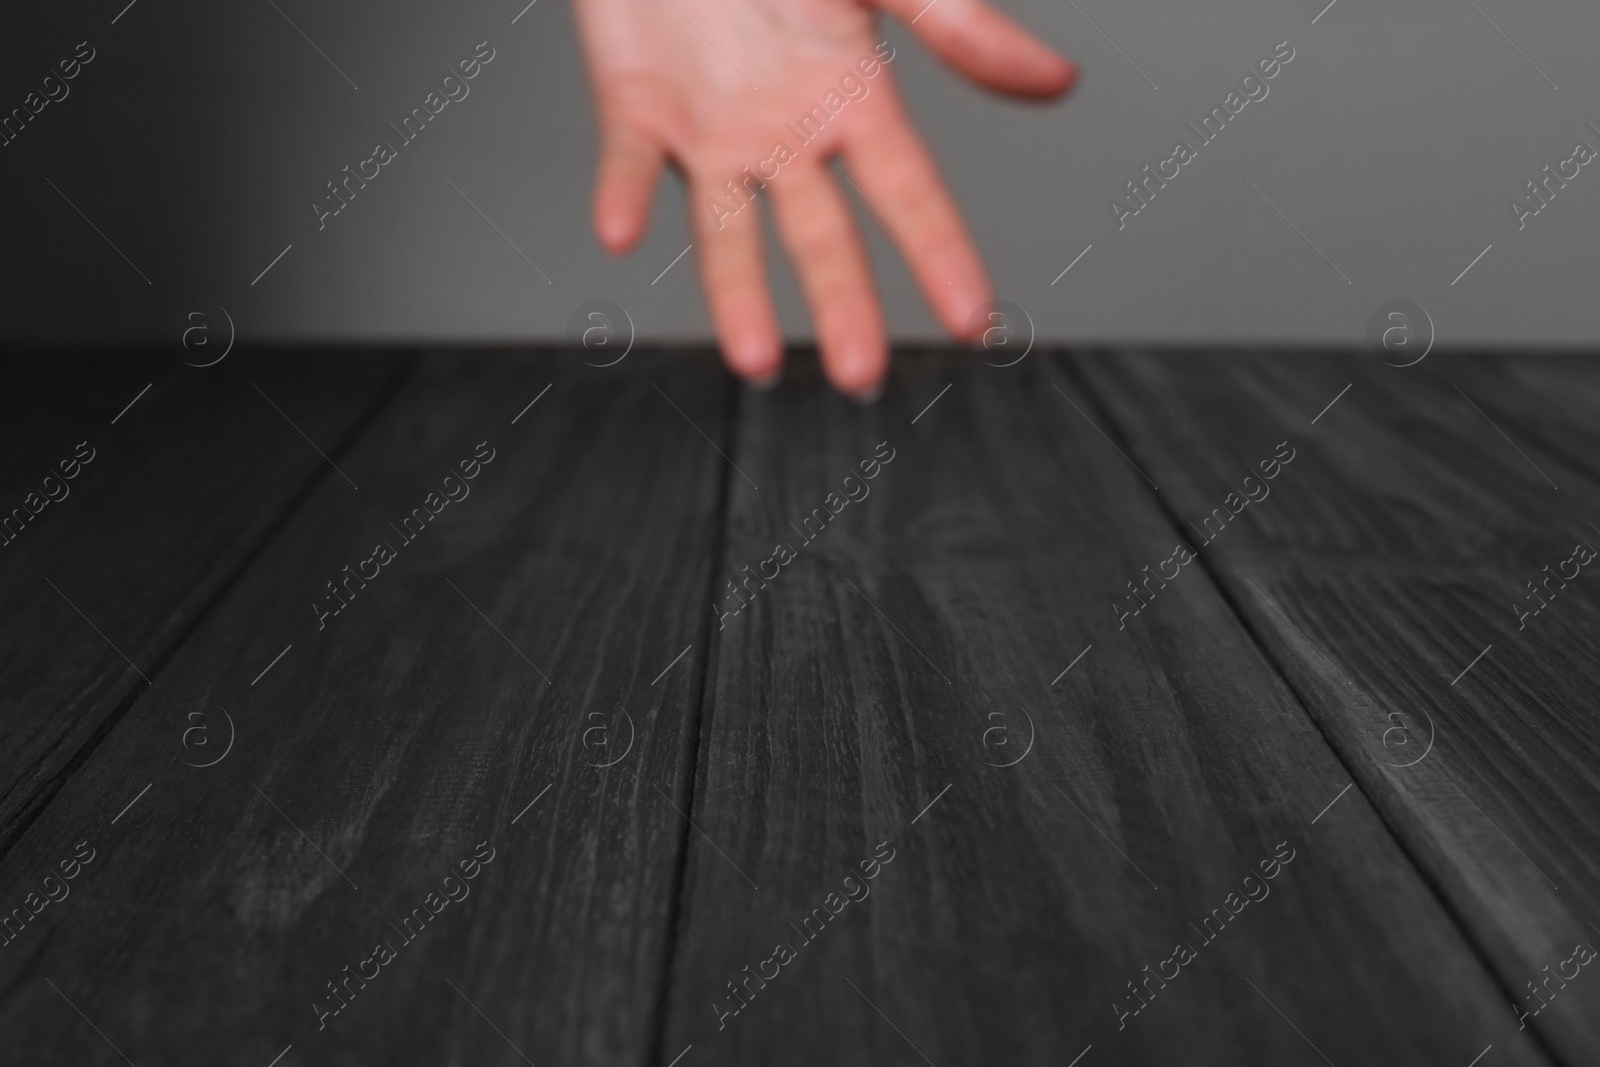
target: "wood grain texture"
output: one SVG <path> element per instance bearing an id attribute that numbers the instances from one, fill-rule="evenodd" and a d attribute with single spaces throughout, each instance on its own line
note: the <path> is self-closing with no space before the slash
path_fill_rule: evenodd
<path id="1" fill-rule="evenodd" d="M 1527 983 L 1544 983 L 1580 943 L 1600 947 L 1600 732 L 1593 698 L 1600 679 L 1600 578 L 1587 566 L 1535 615 L 1520 620 L 1513 604 L 1537 605 L 1523 583 L 1544 578 L 1581 543 L 1600 549 L 1600 480 L 1596 473 L 1600 367 L 1571 357 L 1496 358 L 1439 354 L 1404 370 L 1346 354 L 1310 354 L 1288 359 L 1237 353 L 1103 353 L 1073 363 L 1105 402 L 1120 441 L 1161 485 L 1163 502 L 1177 523 L 1199 522 L 1279 441 L 1290 440 L 1300 455 L 1260 502 L 1248 504 L 1200 554 L 1248 626 L 1276 660 L 1340 757 L 1496 971 L 1505 992 L 1492 1020 L 1497 1030 L 1514 1017 L 1511 1002 L 1540 1013 L 1525 1023 L 1569 1063 L 1591 1063 L 1600 1053 L 1600 980 L 1587 967 L 1574 981 L 1551 980 L 1545 1008 Z M 1348 385 L 1352 388 L 1325 414 L 1318 413 Z"/>
<path id="2" fill-rule="evenodd" d="M 346 352 L 337 361 L 312 353 L 241 351 L 216 367 L 191 369 L 169 354 L 57 356 L 9 365 L 0 413 L 5 463 L 0 480 L 0 505 L 6 516 L 28 501 L 60 497 L 0 536 L 0 732 L 0 853 L 53 795 L 65 772 L 161 670 L 200 616 L 311 484 L 334 473 L 285 415 L 325 451 L 336 456 L 379 402 L 402 361 Z M 80 442 L 91 461 L 77 463 Z M 256 387 L 284 409 L 275 412 Z"/>
<path id="3" fill-rule="evenodd" d="M 1192 564 L 1124 631 L 1106 605 L 1181 538 L 1144 480 L 1086 418 L 1088 398 L 1044 358 L 1001 372 L 965 359 L 911 354 L 883 404 L 863 410 L 832 396 L 804 363 L 776 391 L 742 400 L 734 461 L 753 484 L 732 478 L 728 536 L 718 582 L 765 569 L 782 542 L 796 557 L 716 631 L 696 762 L 694 809 L 661 1063 L 683 1051 L 680 1067 L 721 1064 L 1029 1063 L 1208 1063 L 1465 1064 L 1492 1042 L 1496 1064 L 1549 1062 L 1505 1009 L 1506 996 L 1358 788 L 1341 795 L 1334 817 L 1316 818 L 1350 784 L 1349 774 L 1204 570 Z M 885 440 L 896 457 L 811 540 L 796 528 Z M 1196 927 L 1280 847 L 1294 850 L 1291 862 L 1210 941 Z M 1196 956 L 1138 1012 L 1130 987 L 1187 941 Z M 842 903 L 848 873 L 882 847 L 894 850 L 858 902 Z"/>
<path id="4" fill-rule="evenodd" d="M 683 795 L 708 624 L 702 605 L 717 536 L 725 463 L 709 440 L 727 436 L 727 382 L 711 361 L 639 352 L 607 372 L 567 359 L 495 356 L 428 361 L 339 464 L 361 489 L 328 477 L 16 845 L 0 889 L 9 908 L 82 839 L 97 852 L 62 903 L 52 904 L 0 953 L 0 1022 L 10 1050 L 27 1062 L 123 1063 L 112 1044 L 136 1063 L 267 1063 L 292 1044 L 281 1064 L 638 1064 L 650 1057 L 684 822 L 664 798 Z M 225 706 L 238 730 L 230 756 L 205 770 L 176 762 L 163 734 L 171 710 L 198 701 Z M 396 552 L 321 630 L 315 600 L 384 541 Z M 432 492 L 458 492 L 470 488 L 408 541 L 395 527 Z M 318 1029 L 345 966 L 378 973 Z M 407 915 L 465 884 L 410 941 L 400 933 Z M 443 878 L 482 848 L 494 858 L 452 889 Z M 458 464 L 494 452 L 464 484 Z M 363 963 L 386 940 L 396 958 Z M 154 785 L 124 816 L 112 819 L 148 782 Z M 294 647 L 255 684 L 251 681 L 289 644 Z"/>
<path id="5" fill-rule="evenodd" d="M 558 353 L 431 357 L 390 397 L 387 365 L 309 360 L 172 392 L 115 472 L 42 516 L 40 558 L 76 563 L 112 619 L 158 665 L 148 686 L 12 561 L 7 673 L 85 692 L 38 691 L 68 714 L 60 725 L 13 697 L 4 714 L 67 753 L 20 808 L 0 874 L 0 920 L 38 901 L 41 914 L 0 938 L 0 1030 L 19 1063 L 156 1063 L 311 1063 L 584 1064 L 1149 1063 L 1459 1064 L 1587 1064 L 1597 1050 L 1587 970 L 1520 1032 L 1508 1001 L 1570 953 L 1595 888 L 1594 619 L 1584 573 L 1521 631 L 1502 600 L 1570 548 L 1597 496 L 1591 468 L 1600 372 L 1569 361 L 1430 360 L 1409 374 L 1341 358 L 1181 360 L 1144 353 L 993 369 L 942 353 L 907 353 L 886 401 L 866 410 L 832 396 L 804 356 L 774 393 L 736 391 L 710 354 L 639 353 L 605 371 Z M 1285 438 L 1299 449 L 1271 487 L 1144 604 L 1127 590 Z M 317 1007 L 382 941 L 395 955 L 320 1029 Z M 252 381 L 335 442 L 336 472 L 247 386 Z M 56 904 L 39 894 L 79 844 L 93 852 Z M 325 585 L 375 555 L 377 541 L 395 555 L 335 599 Z M 770 580 L 732 591 L 782 543 L 795 554 Z M 1184 943 L 1195 953 L 1176 976 L 1130 990 Z M 771 978 L 752 978 L 782 941 L 795 953 Z M 54 437 L 8 432 L 53 463 Z M 495 455 L 466 480 L 459 465 L 487 443 Z M 1268 882 L 1257 865 L 1292 847 L 1294 857 Z M 61 378 L 43 375 L 33 395 L 71 395 Z M 137 391 L 108 373 L 105 404 Z M 1453 687 L 1449 679 L 1491 640 L 1495 647 Z M 1312 427 L 1309 420 L 1350 380 L 1356 385 Z M 494 849 L 469 882 L 458 864 Z"/>

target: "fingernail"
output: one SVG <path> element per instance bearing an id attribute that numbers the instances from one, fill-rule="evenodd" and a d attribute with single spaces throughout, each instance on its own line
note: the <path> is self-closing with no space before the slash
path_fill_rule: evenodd
<path id="1" fill-rule="evenodd" d="M 750 380 L 747 384 L 750 389 L 757 392 L 768 392 L 777 386 L 783 377 L 781 368 L 764 377 Z"/>
<path id="2" fill-rule="evenodd" d="M 874 404 L 881 398 L 884 393 L 886 385 L 885 381 L 880 380 L 878 384 L 868 390 L 862 392 L 846 394 L 852 401 L 864 407 Z"/>

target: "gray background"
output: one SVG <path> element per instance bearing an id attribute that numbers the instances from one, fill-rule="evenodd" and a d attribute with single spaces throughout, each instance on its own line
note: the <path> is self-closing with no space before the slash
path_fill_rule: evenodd
<path id="1" fill-rule="evenodd" d="M 1327 0 L 1233 0 L 1203 5 L 1005 0 L 1000 5 L 1083 66 L 1082 82 L 1066 101 L 1037 107 L 979 93 L 939 66 L 898 26 L 888 25 L 907 102 L 966 212 L 1001 295 L 1025 306 L 1043 336 L 1069 340 L 1360 342 L 1372 308 L 1395 297 L 1414 300 L 1430 312 L 1441 343 L 1583 343 L 1595 338 L 1600 165 L 1590 165 L 1521 233 L 1505 202 L 1581 139 L 1600 147 L 1586 120 L 1600 121 L 1600 10 L 1577 1 L 1429 0 L 1339 0 L 1314 23 Z M 689 257 L 653 286 L 649 283 L 689 242 L 681 186 L 664 182 L 650 235 L 632 256 L 613 261 L 592 240 L 589 211 L 596 136 L 570 9 L 559 0 L 540 0 L 512 25 L 526 0 L 278 5 L 358 86 L 353 88 L 266 0 L 140 0 L 112 26 L 127 0 L 96 0 L 14 17 L 0 49 L 0 108 L 16 107 L 47 66 L 87 38 L 99 52 L 63 102 L 49 106 L 0 158 L 8 237 L 0 253 L 3 335 L 10 342 L 147 341 L 187 299 L 224 305 L 245 340 L 535 339 L 560 337 L 575 306 L 597 296 L 625 306 L 643 338 L 704 338 L 709 324 Z M 1106 199 L 1155 161 L 1274 44 L 1287 38 L 1297 57 L 1146 210 L 1118 233 Z M 319 233 L 309 203 L 483 39 L 497 58 L 349 208 Z M 939 336 L 903 265 L 862 212 L 893 333 L 904 340 Z M 767 242 L 783 324 L 794 339 L 811 335 L 792 275 Z M 445 180 L 457 184 L 554 282 L 548 285 Z M 294 247 L 253 287 L 250 281 L 289 244 Z M 1094 246 L 1057 285 L 1050 282 L 1089 244 Z M 1450 282 L 1489 244 L 1494 246 L 1457 285 Z M 1248 183 L 1253 182 L 1304 233 L 1304 239 Z"/>

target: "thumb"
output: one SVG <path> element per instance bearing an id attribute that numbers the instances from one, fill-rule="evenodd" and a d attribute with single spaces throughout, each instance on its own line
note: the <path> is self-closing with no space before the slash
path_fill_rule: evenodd
<path id="1" fill-rule="evenodd" d="M 1012 95 L 1031 98 L 1051 98 L 1066 92 L 1077 79 L 1077 66 L 1059 55 L 1027 30 L 983 0 L 876 0 L 879 6 L 906 24 L 919 39 L 946 63 L 981 86 Z"/>

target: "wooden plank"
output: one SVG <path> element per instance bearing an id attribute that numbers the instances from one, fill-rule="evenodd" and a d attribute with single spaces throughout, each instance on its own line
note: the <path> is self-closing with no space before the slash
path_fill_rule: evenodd
<path id="1" fill-rule="evenodd" d="M 1076 408 L 1090 403 L 1042 357 L 1002 372 L 964 358 L 915 353 L 897 365 L 895 387 L 881 405 L 862 411 L 830 395 L 812 368 L 794 367 L 777 391 L 750 399 L 732 458 L 755 485 L 733 481 L 723 579 L 779 570 L 716 634 L 697 765 L 691 839 L 662 1061 L 683 1053 L 679 1067 L 714 1064 L 1207 1063 L 1466 1064 L 1492 1043 L 1495 1064 L 1549 1062 L 1505 1010 L 1505 997 L 1456 927 L 1203 570 L 1192 565 L 1160 595 L 1168 602 L 1120 630 L 1106 605 L 1180 539 L 1141 476 Z M 809 540 L 795 528 L 811 510 L 870 487 Z M 895 455 L 870 483 L 844 482 L 883 442 Z M 774 543 L 792 545 L 793 561 L 776 558 Z"/>
<path id="2" fill-rule="evenodd" d="M 339 464 L 359 487 L 327 478 L 33 825 L 7 861 L 7 907 L 85 840 L 96 856 L 55 903 L 2 952 L 0 1023 L 15 1054 L 28 1061 L 121 1062 L 110 1043 L 136 1063 L 216 1062 L 280 1064 L 641 1062 L 650 1047 L 683 823 L 663 800 L 686 768 L 708 622 L 703 606 L 726 464 L 710 441 L 726 436 L 727 380 L 711 359 L 639 353 L 608 371 L 564 359 L 496 355 L 428 362 Z M 230 755 L 207 769 L 174 762 L 163 731 L 170 711 L 196 703 L 225 708 L 236 732 Z M 325 582 L 344 580 L 345 565 L 368 577 L 335 613 Z M 418 507 L 439 512 L 409 533 L 400 530 Z M 205 724 L 218 741 L 227 721 L 214 713 Z"/>
<path id="3" fill-rule="evenodd" d="M 1376 806 L 1495 968 L 1506 992 L 1496 1016 L 1513 1017 L 1509 1002 L 1537 1015 L 1522 1021 L 1573 1063 L 1593 1062 L 1600 1049 L 1600 980 L 1550 978 L 1559 969 L 1583 974 L 1573 946 L 1600 944 L 1600 726 L 1594 715 L 1600 604 L 1583 568 L 1537 615 L 1520 620 L 1512 604 L 1538 605 L 1523 586 L 1572 556 L 1578 542 L 1600 548 L 1600 481 L 1596 469 L 1600 368 L 1570 357 L 1429 356 L 1426 362 L 1400 370 L 1362 356 L 1316 354 L 1293 359 L 1169 353 L 1084 359 L 1076 365 L 1102 396 L 1131 454 L 1161 484 L 1163 502 L 1178 523 L 1199 523 L 1282 440 L 1298 453 L 1262 499 L 1216 519 L 1201 556 Z"/>
<path id="4" fill-rule="evenodd" d="M 9 366 L 0 412 L 7 467 L 0 503 L 8 522 L 0 530 L 0 698 L 0 853 L 39 812 L 71 768 L 161 670 L 204 611 L 312 483 L 332 473 L 317 447 L 334 456 L 386 395 L 397 361 L 347 352 L 334 362 L 319 354 L 238 350 L 212 368 L 185 367 L 171 353 L 59 355 Z"/>

